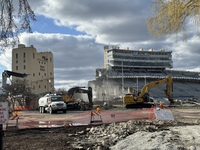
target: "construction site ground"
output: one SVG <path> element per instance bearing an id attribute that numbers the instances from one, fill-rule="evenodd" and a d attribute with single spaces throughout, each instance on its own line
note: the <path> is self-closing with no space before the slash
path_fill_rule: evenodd
<path id="1" fill-rule="evenodd" d="M 114 108 L 104 109 L 100 110 L 100 115 L 92 116 L 98 118 L 92 118 L 93 122 L 91 125 L 91 113 L 96 110 L 80 111 L 68 111 L 65 115 L 61 112 L 57 114 L 47 114 L 49 113 L 42 114 L 37 111 L 19 111 L 19 120 L 16 128 L 16 120 L 10 120 L 7 129 L 5 125 L 3 127 L 4 130 L 3 143 L 4 150 L 14 150 L 18 149 L 23 150 L 31 150 L 35 149 L 40 150 L 44 150 L 48 149 L 55 150 L 69 150 L 80 149 L 93 150 L 100 149 L 98 150 L 119 149 L 200 149 L 200 144 L 198 144 L 200 139 L 200 108 L 195 106 L 173 108 L 167 108 L 172 112 L 174 120 L 157 120 L 154 115 L 153 109 L 149 108 L 141 109 L 126 109 L 121 105 L 114 105 Z M 181 130 L 175 129 L 176 128 L 181 128 Z M 147 141 L 145 141 L 145 135 Z M 130 138 L 132 136 L 136 136 L 134 137 Z"/>

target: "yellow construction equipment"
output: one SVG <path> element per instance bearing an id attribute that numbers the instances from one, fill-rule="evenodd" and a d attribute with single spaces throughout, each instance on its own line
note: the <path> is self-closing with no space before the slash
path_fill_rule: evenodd
<path id="1" fill-rule="evenodd" d="M 166 83 L 166 88 L 165 93 L 167 96 L 170 103 L 174 103 L 174 101 L 172 97 L 171 90 L 172 92 L 172 79 L 171 75 L 170 75 L 165 78 L 160 80 L 154 81 L 151 82 L 145 85 L 138 94 L 132 93 L 134 94 L 126 94 L 123 99 L 123 101 L 126 106 L 126 108 L 139 107 L 150 107 L 155 104 L 154 103 L 152 99 L 150 97 L 148 91 L 150 89 L 160 85 Z"/>
<path id="2" fill-rule="evenodd" d="M 86 87 L 81 87 L 75 86 L 77 87 L 73 87 L 68 90 L 67 94 L 60 94 L 63 98 L 64 102 L 67 104 L 67 108 L 68 110 L 71 109 L 88 110 L 89 110 L 93 108 L 92 95 L 92 88 L 90 87 L 89 86 L 87 90 Z M 77 93 L 87 94 L 88 98 L 88 101 L 85 101 L 81 99 L 76 98 L 75 95 Z"/>

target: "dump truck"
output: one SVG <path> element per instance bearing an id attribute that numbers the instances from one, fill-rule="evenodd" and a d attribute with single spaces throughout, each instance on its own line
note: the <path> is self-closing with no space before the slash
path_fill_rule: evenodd
<path id="1" fill-rule="evenodd" d="M 165 93 L 169 100 L 171 104 L 175 102 L 174 101 L 171 93 L 172 91 L 172 79 L 171 75 L 170 75 L 166 77 L 166 78 L 155 81 L 150 82 L 145 85 L 144 86 L 138 94 L 132 93 L 126 94 L 123 98 L 123 103 L 125 104 L 126 108 L 144 107 L 150 107 L 156 104 L 154 102 L 153 100 L 150 96 L 148 92 L 149 89 L 153 88 L 162 84 L 166 83 L 166 88 Z"/>
<path id="2" fill-rule="evenodd" d="M 62 96 L 56 95 L 46 94 L 48 95 L 46 95 L 42 97 L 38 100 L 39 107 L 39 111 L 40 113 L 44 113 L 49 112 L 51 114 L 55 113 L 59 111 L 63 111 L 63 113 L 66 113 L 67 109 L 66 103 L 63 100 Z"/>

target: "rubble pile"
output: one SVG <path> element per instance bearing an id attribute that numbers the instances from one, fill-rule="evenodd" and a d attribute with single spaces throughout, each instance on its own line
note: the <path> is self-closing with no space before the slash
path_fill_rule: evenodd
<path id="1" fill-rule="evenodd" d="M 152 150 L 156 150 L 154 149 L 163 150 L 196 150 L 200 149 L 200 143 L 199 145 L 200 135 L 199 137 L 200 131 L 200 126 L 198 125 L 195 125 L 191 126 L 185 126 L 173 127 L 169 127 L 169 130 L 162 131 L 156 132 L 152 132 L 140 131 L 136 133 L 129 136 L 123 140 L 120 141 L 116 144 L 110 148 L 111 150 L 134 149 L 147 150 L 145 149 Z"/>
<path id="2" fill-rule="evenodd" d="M 90 143 L 90 147 L 87 149 L 100 149 L 98 150 L 108 149 L 114 145 L 118 142 L 121 141 L 129 136 L 135 134 L 133 133 L 142 132 L 140 133 L 147 132 L 152 133 L 154 132 L 165 131 L 169 130 L 169 127 L 175 126 L 179 126 L 179 122 L 175 121 L 164 121 L 156 120 L 152 121 L 148 120 L 131 120 L 131 121 L 120 123 L 115 123 L 107 125 L 106 124 L 89 128 L 86 129 L 86 131 L 82 131 L 78 133 L 76 133 L 81 135 L 86 132 L 88 134 L 83 134 L 85 135 L 80 137 L 82 137 L 81 141 L 80 139 L 78 140 L 73 144 L 75 149 L 80 149 L 86 147 L 85 143 Z M 183 125 L 183 123 L 180 124 Z"/>

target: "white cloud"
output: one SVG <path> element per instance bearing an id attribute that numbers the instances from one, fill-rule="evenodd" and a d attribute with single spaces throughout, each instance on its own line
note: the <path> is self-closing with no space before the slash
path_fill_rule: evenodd
<path id="1" fill-rule="evenodd" d="M 200 46 L 199 42 L 200 38 L 197 36 L 193 36 L 193 37 L 187 40 L 187 42 L 182 41 L 176 42 L 174 42 L 172 46 L 173 50 L 173 55 L 174 67 L 178 69 L 185 70 L 193 70 L 200 71 L 200 70 L 197 69 L 200 68 L 200 65 L 198 60 L 200 56 L 200 50 L 199 46 Z"/>
<path id="2" fill-rule="evenodd" d="M 89 80 L 93 80 L 95 77 L 95 69 L 99 67 L 103 67 L 103 45 L 114 44 L 119 45 L 121 48 L 138 49 L 142 48 L 147 49 L 153 48 L 154 49 L 159 49 L 163 48 L 167 50 L 172 50 L 173 52 L 174 69 L 191 70 L 200 71 L 199 59 L 200 49 L 199 37 L 194 35 L 198 28 L 193 29 L 192 24 L 187 24 L 189 27 L 189 32 L 187 36 L 187 41 L 179 41 L 184 34 L 180 34 L 176 36 L 164 37 L 157 41 L 150 36 L 147 29 L 146 22 L 149 16 L 151 16 L 151 9 L 152 1 L 146 0 L 141 1 L 137 0 L 68 0 L 29 0 L 31 6 L 35 13 L 52 19 L 56 26 L 71 28 L 87 34 L 88 35 L 79 35 L 75 36 L 61 33 L 55 34 L 54 29 L 49 28 L 48 23 L 45 22 L 45 26 L 40 26 L 41 29 L 47 29 L 52 30 L 52 33 L 41 33 L 35 32 L 32 34 L 27 34 L 25 33 L 20 35 L 20 41 L 28 46 L 33 44 L 37 49 L 39 51 L 51 51 L 54 53 L 55 73 L 55 80 L 58 87 L 64 86 L 65 87 L 69 87 L 75 85 L 86 85 Z M 9 68 L 11 67 L 11 50 L 5 55 L 1 55 L 1 64 Z"/>
<path id="3" fill-rule="evenodd" d="M 142 1 L 138 2 L 139 1 L 123 0 L 125 1 L 117 0 L 109 0 L 111 1 L 103 0 L 98 0 L 94 1 L 90 0 L 79 1 L 75 0 L 56 0 L 58 1 L 45 0 L 43 4 L 38 7 L 36 7 L 35 11 L 40 14 L 44 15 L 47 17 L 55 19 L 55 24 L 62 26 L 75 26 L 78 31 L 84 32 L 93 35 L 97 37 L 96 41 L 102 43 L 108 42 L 113 43 L 123 43 L 137 41 L 147 39 L 149 38 L 148 32 L 146 27 L 146 23 L 148 16 L 147 12 L 150 13 L 151 11 L 151 2 L 147 0 Z"/>
<path id="4" fill-rule="evenodd" d="M 6 50 L 6 52 L 1 54 L 0 57 L 0 61 L 1 59 L 0 64 L 6 68 L 6 70 L 11 70 L 12 68 L 12 58 L 11 53 L 12 55 L 12 50 L 13 49 L 9 48 L 4 49 Z"/>

